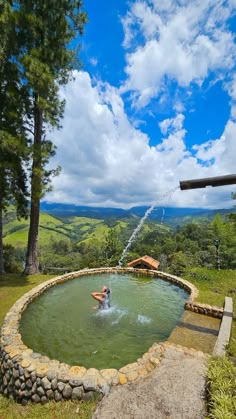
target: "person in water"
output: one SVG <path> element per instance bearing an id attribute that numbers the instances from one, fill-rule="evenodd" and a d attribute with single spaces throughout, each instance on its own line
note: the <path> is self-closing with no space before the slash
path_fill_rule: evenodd
<path id="1" fill-rule="evenodd" d="M 108 309 L 110 306 L 110 296 L 111 292 L 109 288 L 107 286 L 103 286 L 100 292 L 93 292 L 92 291 L 91 296 L 99 302 L 99 305 L 93 308 L 96 309 Z"/>

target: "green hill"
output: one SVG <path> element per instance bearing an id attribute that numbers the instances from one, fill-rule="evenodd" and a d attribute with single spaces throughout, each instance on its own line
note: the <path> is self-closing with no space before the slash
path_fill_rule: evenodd
<path id="1" fill-rule="evenodd" d="M 96 242 L 97 244 L 102 241 L 111 228 L 115 228 L 119 234 L 127 229 L 125 236 L 132 226 L 132 224 L 127 221 L 118 219 L 106 220 L 84 217 L 74 216 L 68 218 L 60 219 L 41 211 L 40 217 L 39 230 L 39 246 L 47 246 L 53 241 L 70 241 L 77 245 L 84 243 L 91 243 Z M 27 242 L 29 224 L 29 220 L 17 220 L 14 208 L 10 207 L 4 218 L 3 233 L 4 238 L 3 239 L 4 244 L 9 244 L 15 247 L 26 248 Z M 145 224 L 144 231 L 148 231 L 149 227 Z M 135 220 L 134 229 L 137 223 L 137 220 Z"/>
<path id="2" fill-rule="evenodd" d="M 77 215 L 61 218 L 42 212 L 40 217 L 39 236 L 39 257 L 40 269 L 44 272 L 72 271 L 88 267 L 109 266 L 115 266 L 119 261 L 123 251 L 140 221 L 140 216 L 131 217 L 91 218 Z M 155 220 L 146 220 L 125 257 L 124 263 L 141 256 L 147 254 L 160 261 L 164 270 L 170 267 L 176 274 L 181 274 L 186 266 L 199 266 L 215 267 L 216 261 L 214 238 L 220 240 L 220 260 L 222 268 L 234 269 L 236 265 L 235 250 L 236 241 L 235 236 L 235 221 L 219 214 L 210 222 L 205 216 L 197 217 L 186 215 L 183 218 L 190 223 L 178 224 L 178 227 L 165 224 L 160 224 Z M 24 257 L 27 241 L 29 220 L 16 220 L 16 214 L 13 208 L 10 208 L 4 219 L 4 243 L 14 247 L 5 247 L 5 252 L 10 265 L 9 272 L 14 272 L 15 266 L 20 270 L 24 262 Z"/>

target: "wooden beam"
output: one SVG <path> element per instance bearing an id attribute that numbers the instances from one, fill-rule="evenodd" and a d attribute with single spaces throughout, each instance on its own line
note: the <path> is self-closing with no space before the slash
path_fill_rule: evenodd
<path id="1" fill-rule="evenodd" d="M 214 187 L 227 185 L 236 184 L 236 174 L 231 174 L 233 175 L 229 175 L 214 177 L 188 180 L 180 181 L 180 189 L 183 190 L 199 188 L 203 188 L 207 186 L 211 186 Z"/>

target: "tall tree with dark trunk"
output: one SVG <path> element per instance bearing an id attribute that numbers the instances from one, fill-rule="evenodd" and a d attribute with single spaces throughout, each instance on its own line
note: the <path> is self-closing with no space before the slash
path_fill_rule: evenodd
<path id="1" fill-rule="evenodd" d="M 59 95 L 59 87 L 67 83 L 72 74 L 72 70 L 81 66 L 78 59 L 77 36 L 82 33 L 87 19 L 86 14 L 82 10 L 82 0 L 53 0 L 49 2 L 45 0 L 18 0 L 11 6 L 15 18 L 18 43 L 21 48 L 20 53 L 16 58 L 21 75 L 22 84 L 27 91 L 27 99 L 24 126 L 31 135 L 32 142 L 31 151 L 32 164 L 31 177 L 31 198 L 30 221 L 25 269 L 23 274 L 33 274 L 38 272 L 38 247 L 37 249 L 40 208 L 40 200 L 50 181 L 51 176 L 57 173 L 57 169 L 50 171 L 45 168 L 50 157 L 55 153 L 55 149 L 51 141 L 49 141 L 46 135 L 50 128 L 59 128 L 61 118 L 63 114 L 64 104 Z"/>
<path id="2" fill-rule="evenodd" d="M 19 49 L 15 27 L 14 17 L 12 13 L 11 5 L 11 1 L 0 2 L 0 31 L 1 35 L 0 58 L 0 274 L 4 273 L 3 246 L 3 214 L 10 202 L 15 204 L 18 217 L 27 216 L 27 195 L 25 166 L 24 164 L 27 157 L 27 140 L 24 128 L 23 118 L 24 108 L 24 86 L 21 82 L 21 75 L 15 57 L 19 54 Z"/>

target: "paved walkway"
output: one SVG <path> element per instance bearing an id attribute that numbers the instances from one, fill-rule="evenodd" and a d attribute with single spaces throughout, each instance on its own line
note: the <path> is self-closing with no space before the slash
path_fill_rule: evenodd
<path id="1" fill-rule="evenodd" d="M 165 344 L 164 355 L 159 366 L 154 369 L 150 374 L 139 382 L 126 384 L 122 386 L 113 387 L 111 391 L 100 403 L 92 419 L 201 419 L 206 415 L 205 394 L 206 357 L 203 353 L 169 344 Z"/>

